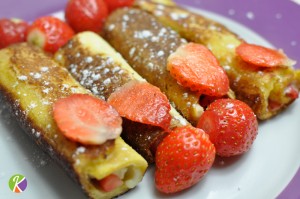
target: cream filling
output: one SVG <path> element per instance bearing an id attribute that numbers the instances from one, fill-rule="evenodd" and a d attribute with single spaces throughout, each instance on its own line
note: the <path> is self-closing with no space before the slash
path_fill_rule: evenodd
<path id="1" fill-rule="evenodd" d="M 133 166 L 128 166 L 130 167 L 122 168 L 122 169 L 115 172 L 113 174 L 117 175 L 124 183 L 127 187 L 131 189 L 132 188 L 136 186 L 139 182 L 139 179 L 140 181 L 142 175 L 141 171 Z"/>
<path id="2" fill-rule="evenodd" d="M 113 174 L 119 177 L 123 182 L 124 183 L 117 187 L 113 190 L 111 192 L 120 187 L 125 185 L 127 188 L 131 189 L 135 187 L 140 181 L 140 180 L 142 177 L 143 173 L 137 168 L 133 166 L 129 166 L 116 171 L 108 175 L 108 176 L 112 174 Z M 98 183 L 94 183 L 95 186 L 98 190 L 99 188 Z M 96 181 L 100 181 L 103 179 L 105 179 L 105 177 L 101 179 L 96 179 Z M 93 180 L 92 180 L 90 181 L 95 181 Z M 101 188 L 100 190 L 102 191 Z"/>

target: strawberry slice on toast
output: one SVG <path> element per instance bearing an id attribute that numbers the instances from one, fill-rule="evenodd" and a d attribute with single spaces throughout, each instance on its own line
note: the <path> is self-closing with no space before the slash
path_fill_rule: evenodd
<path id="1" fill-rule="evenodd" d="M 236 49 L 236 52 L 239 57 L 244 61 L 253 65 L 261 67 L 269 67 L 288 66 L 293 66 L 296 62 L 292 60 L 287 57 L 282 50 L 276 50 L 269 48 L 257 45 L 247 43 L 243 42 L 245 43 L 241 43 Z"/>
<path id="2" fill-rule="evenodd" d="M 68 97 L 59 99 L 53 106 L 53 114 L 57 125 L 64 135 L 70 139 L 79 142 L 83 144 L 88 144 L 95 145 L 102 144 L 108 140 L 117 138 L 121 133 L 122 129 L 121 124 L 122 124 L 122 120 L 117 111 L 111 106 L 103 100 L 91 96 L 87 94 L 74 94 Z"/>
<path id="3" fill-rule="evenodd" d="M 227 75 L 214 56 L 205 46 L 198 44 L 192 43 L 188 43 L 188 44 L 180 46 L 175 52 L 169 56 L 168 60 L 167 67 L 171 74 L 177 81 L 181 85 L 199 93 L 212 96 L 222 96 L 226 94 L 229 90 L 229 81 Z"/>
<path id="4" fill-rule="evenodd" d="M 122 116 L 134 121 L 155 126 L 159 126 L 164 129 L 168 129 L 170 125 L 171 117 L 170 113 L 171 108 L 169 102 L 167 98 L 160 90 L 160 89 L 146 82 L 136 81 L 132 80 L 121 87 L 116 91 L 110 95 L 108 99 L 108 103 L 112 105 L 120 114 Z"/>

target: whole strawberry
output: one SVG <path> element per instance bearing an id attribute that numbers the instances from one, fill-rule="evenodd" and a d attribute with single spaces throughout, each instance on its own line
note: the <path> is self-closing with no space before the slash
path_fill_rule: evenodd
<path id="1" fill-rule="evenodd" d="M 257 135 L 258 131 L 258 124 L 257 119 L 251 108 L 248 105 L 241 101 L 233 99 L 218 99 L 209 105 L 205 112 L 201 116 L 197 125 L 197 127 L 202 129 L 209 135 L 210 139 L 215 146 L 218 155 L 227 157 L 242 154 L 250 149 Z"/>
<path id="2" fill-rule="evenodd" d="M 102 30 L 102 27 L 105 20 L 108 14 L 108 10 L 107 6 L 103 0 L 69 0 L 66 6 L 65 11 L 65 16 L 67 23 L 76 31 L 74 32 L 88 31 L 92 31 L 98 33 Z"/>
<path id="3" fill-rule="evenodd" d="M 203 130 L 195 128 L 191 126 L 185 126 L 183 127 L 179 127 L 172 131 L 159 145 L 157 149 L 155 158 L 156 164 L 155 178 L 156 188 L 163 193 L 173 193 L 181 191 L 192 186 L 202 179 L 202 178 L 212 166 L 215 156 L 215 147 L 210 141 L 208 135 Z"/>
<path id="4" fill-rule="evenodd" d="M 36 19 L 29 28 L 28 32 L 27 39 L 28 42 L 38 46 L 45 50 L 45 51 L 53 53 L 57 51 L 61 46 L 67 43 L 70 38 L 74 35 L 74 32 L 66 23 L 59 19 L 51 16 L 47 16 Z"/>
<path id="5" fill-rule="evenodd" d="M 27 22 L 24 21 L 19 19 L 9 19 L 3 18 L 5 19 L 0 19 L 0 49 L 3 48 L 7 47 L 8 45 L 16 43 L 25 41 L 26 39 L 26 37 L 28 26 Z"/>
<path id="6" fill-rule="evenodd" d="M 111 12 L 119 8 L 132 6 L 134 2 L 134 0 L 104 0 L 107 5 L 109 12 Z"/>

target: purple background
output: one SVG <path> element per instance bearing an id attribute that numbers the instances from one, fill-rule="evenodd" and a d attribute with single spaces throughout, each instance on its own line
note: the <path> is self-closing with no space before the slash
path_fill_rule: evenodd
<path id="1" fill-rule="evenodd" d="M 284 50 L 291 58 L 297 60 L 300 64 L 300 26 L 299 22 L 300 16 L 300 5 L 290 0 L 249 0 L 208 0 L 177 0 L 176 2 L 186 5 L 193 6 L 197 5 L 199 8 L 215 12 L 239 22 L 245 25 L 265 38 L 272 43 L 275 47 L 284 49 Z M 296 67 L 300 68 L 299 63 Z"/>
<path id="2" fill-rule="evenodd" d="M 290 58 L 297 60 L 300 64 L 300 27 L 299 23 L 300 15 L 300 5 L 290 0 L 253 0 L 249 1 L 239 0 L 241 1 L 233 0 L 174 0 L 183 5 L 194 6 L 203 9 L 215 12 L 224 16 L 230 18 L 243 24 L 256 32 L 265 38 L 278 48 L 283 48 Z M 46 1 L 36 0 L 28 0 L 24 1 L 16 0 L 0 0 L 0 18 L 4 18 L 15 17 L 30 21 L 37 17 L 55 12 L 64 9 L 67 0 L 50 0 Z M 284 191 L 277 197 L 280 199 L 300 199 L 300 171 L 299 169 L 296 175 Z M 300 67 L 298 63 L 297 67 Z"/>

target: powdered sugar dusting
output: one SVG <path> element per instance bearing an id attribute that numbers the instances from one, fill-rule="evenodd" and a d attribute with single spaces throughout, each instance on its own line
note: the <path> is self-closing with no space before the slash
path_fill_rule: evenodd
<path id="1" fill-rule="evenodd" d="M 38 72 L 34 73 L 30 73 L 30 74 L 33 78 L 38 79 L 42 77 L 43 76 L 39 73 Z"/>
<path id="2" fill-rule="evenodd" d="M 82 146 L 81 146 L 77 148 L 75 152 L 76 156 L 77 155 L 81 153 L 84 153 L 86 150 L 86 148 Z"/>
<path id="3" fill-rule="evenodd" d="M 85 62 L 90 63 L 93 61 L 93 58 L 89 56 L 85 58 Z"/>
<path id="4" fill-rule="evenodd" d="M 229 15 L 232 16 L 236 14 L 236 11 L 233 9 L 229 9 L 228 12 Z"/>
<path id="5" fill-rule="evenodd" d="M 282 19 L 283 15 L 281 13 L 277 13 L 275 16 L 276 19 Z"/>
<path id="6" fill-rule="evenodd" d="M 112 31 L 115 27 L 115 25 L 113 24 L 109 26 L 109 30 Z"/>
<path id="7" fill-rule="evenodd" d="M 163 56 L 164 54 L 164 53 L 161 49 L 159 52 L 158 50 L 157 56 Z"/>
<path id="8" fill-rule="evenodd" d="M 23 75 L 19 76 L 18 75 L 18 79 L 22 81 L 24 81 L 28 79 L 27 76 Z"/>
<path id="9" fill-rule="evenodd" d="M 182 109 L 191 109 L 184 112 L 195 118 L 200 115 L 202 111 L 198 107 L 198 98 L 193 95 L 190 95 L 185 98 L 180 98 L 181 102 L 179 102 L 178 97 L 175 99 L 176 94 L 181 94 L 181 89 L 175 86 L 179 86 L 170 75 L 170 73 L 167 69 L 167 61 L 169 56 L 177 50 L 179 46 L 187 43 L 186 40 L 179 36 L 179 34 L 172 29 L 159 23 L 154 17 L 145 12 L 135 9 L 124 9 L 114 16 L 111 17 L 105 28 L 105 32 L 106 38 L 117 51 L 121 52 L 124 57 L 129 63 L 132 68 L 145 78 L 150 83 L 160 88 L 168 96 L 170 101 L 175 101 L 180 104 L 188 104 L 188 107 Z M 187 13 L 181 14 L 168 13 L 166 17 L 179 21 L 183 23 L 190 16 Z M 162 11 L 167 8 L 161 5 L 156 7 L 155 10 Z M 124 15 L 129 16 L 129 20 L 124 21 L 122 19 Z M 117 28 L 111 31 L 108 27 L 113 25 Z M 171 90 L 179 93 L 171 94 Z M 217 27 L 212 25 L 211 28 L 219 29 Z"/>
<path id="10" fill-rule="evenodd" d="M 291 46 L 296 46 L 297 45 L 297 41 L 292 41 L 290 42 Z"/>
<path id="11" fill-rule="evenodd" d="M 151 37 L 152 35 L 151 31 L 147 30 L 144 30 L 140 31 L 135 31 L 134 36 L 134 38 L 144 39 L 145 38 Z"/>
<path id="12" fill-rule="evenodd" d="M 246 13 L 246 17 L 251 20 L 253 20 L 255 17 L 254 13 L 250 11 Z"/>
<path id="13" fill-rule="evenodd" d="M 99 54 L 92 53 L 87 50 L 83 51 L 80 49 L 76 49 L 77 41 L 71 41 L 73 47 L 69 51 L 69 49 L 65 47 L 62 56 L 64 57 L 69 70 L 74 77 L 79 81 L 81 85 L 90 90 L 96 95 L 103 99 L 107 99 L 110 94 L 117 88 L 131 80 L 129 73 L 123 70 L 119 63 L 116 62 L 112 57 Z M 136 49 L 132 48 L 130 52 L 133 54 Z M 81 55 L 79 58 L 75 55 L 79 53 Z M 146 35 L 149 33 L 143 33 Z"/>
<path id="14" fill-rule="evenodd" d="M 178 47 L 180 45 L 187 42 L 178 35 L 174 30 L 158 25 L 154 18 L 149 18 L 149 16 L 145 16 L 135 9 L 131 9 L 123 15 L 118 19 L 123 28 L 118 30 L 123 32 L 117 34 L 124 34 L 128 36 L 128 38 L 133 37 L 134 39 L 127 43 L 129 48 L 127 53 L 130 58 L 130 64 L 133 68 L 139 72 L 138 68 L 135 67 L 135 63 L 138 63 L 148 67 L 145 69 L 151 72 L 156 71 L 160 71 L 156 74 L 163 74 L 167 72 L 165 66 L 166 61 L 169 55 L 174 52 Z M 172 17 L 178 19 L 183 19 L 187 17 L 187 14 L 174 14 L 173 12 Z M 161 5 L 157 6 L 157 11 L 165 9 L 165 6 Z M 109 26 L 118 27 L 117 23 L 110 23 Z M 124 16 L 128 16 L 130 18 L 127 20 L 122 20 Z M 108 27 L 107 32 L 113 31 L 112 32 L 116 31 L 117 29 L 112 30 Z M 140 19 L 136 18 L 138 16 L 143 19 L 144 23 L 141 23 Z M 139 24 L 139 26 L 134 26 L 134 29 L 131 28 L 133 24 Z M 157 78 L 161 78 L 158 75 Z M 145 54 L 148 56 L 143 56 Z"/>
<path id="15" fill-rule="evenodd" d="M 188 15 L 187 13 L 170 13 L 170 17 L 175 20 L 179 20 L 183 18 L 183 19 L 189 16 Z"/>
<path id="16" fill-rule="evenodd" d="M 33 102 L 31 102 L 29 106 L 30 109 L 32 109 L 38 106 L 37 105 L 37 104 Z"/>
<path id="17" fill-rule="evenodd" d="M 40 71 L 41 70 L 42 72 L 46 72 L 50 69 L 47 67 L 41 67 Z"/>

